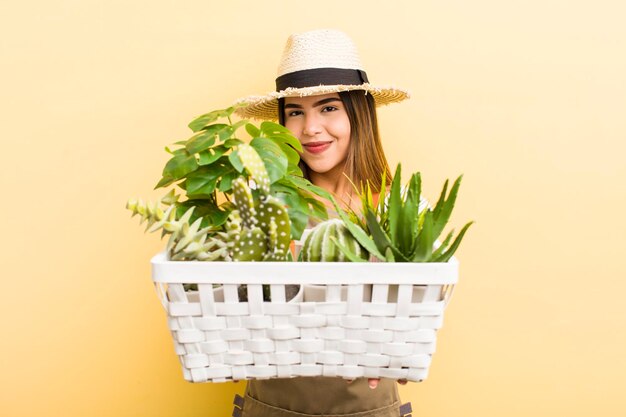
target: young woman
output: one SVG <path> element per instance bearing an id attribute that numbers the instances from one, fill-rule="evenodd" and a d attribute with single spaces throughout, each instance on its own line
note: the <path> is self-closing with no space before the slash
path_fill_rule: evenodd
<path id="1" fill-rule="evenodd" d="M 381 176 L 383 172 L 389 177 L 390 173 L 378 133 L 374 98 L 361 89 L 334 93 L 301 97 L 289 97 L 278 99 L 278 111 L 280 123 L 288 128 L 300 141 L 304 150 L 301 156 L 303 172 L 311 182 L 333 193 L 338 200 L 358 210 L 359 199 L 353 198 L 354 188 L 348 178 L 356 185 L 369 181 L 377 194 L 380 189 Z"/>
<path id="2" fill-rule="evenodd" d="M 353 188 L 346 176 L 355 184 L 370 182 L 375 193 L 379 191 L 383 171 L 390 177 L 390 173 L 379 136 L 375 106 L 401 101 L 408 98 L 408 92 L 399 89 L 375 87 L 369 83 L 360 63 L 355 46 L 344 33 L 333 30 L 317 30 L 293 35 L 289 38 L 279 66 L 275 92 L 262 96 L 253 96 L 237 101 L 248 105 L 237 110 L 242 117 L 273 120 L 277 119 L 297 137 L 303 146 L 301 164 L 305 176 L 313 183 L 334 194 L 338 200 L 358 210 L 360 202 L 353 197 Z M 396 417 L 408 413 L 409 408 L 401 406 L 395 380 L 361 378 L 353 381 L 327 377 L 303 377 L 290 379 L 252 380 L 248 384 L 242 406 L 244 417 L 270 416 L 291 417 L 315 415 L 357 417 Z"/>

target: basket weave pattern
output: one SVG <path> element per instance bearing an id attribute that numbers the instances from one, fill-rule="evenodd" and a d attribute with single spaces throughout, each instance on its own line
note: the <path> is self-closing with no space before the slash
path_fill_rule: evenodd
<path id="1" fill-rule="evenodd" d="M 170 262 L 161 254 L 153 259 L 153 278 L 168 316 L 168 322 L 182 366 L 185 379 L 194 382 L 221 382 L 234 380 L 312 376 L 325 376 L 352 379 L 361 377 L 401 379 L 420 381 L 426 378 L 436 344 L 436 330 L 442 326 L 444 309 L 457 278 L 458 265 L 455 260 L 444 264 L 426 264 L 276 263 Z M 299 284 L 303 290 L 291 302 L 285 299 L 285 284 Z M 240 302 L 237 287 L 242 284 L 247 285 L 248 300 Z M 315 284 L 323 285 L 320 296 L 310 297 L 308 289 Z M 198 283 L 198 292 L 184 292 L 183 283 Z M 270 301 L 263 301 L 262 284 L 270 284 Z"/>

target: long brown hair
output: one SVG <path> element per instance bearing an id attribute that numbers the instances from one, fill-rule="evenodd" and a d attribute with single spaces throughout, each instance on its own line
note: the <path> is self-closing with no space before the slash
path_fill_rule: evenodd
<path id="1" fill-rule="evenodd" d="M 351 127 L 350 142 L 344 172 L 357 187 L 364 186 L 368 180 L 373 192 L 380 192 L 382 174 L 385 173 L 387 179 L 391 177 L 390 169 L 385 156 L 380 137 L 378 126 L 375 102 L 373 96 L 362 90 L 338 92 L 345 107 Z M 278 115 L 280 124 L 284 126 L 285 122 L 284 107 L 284 99 L 280 98 L 278 102 Z M 306 178 L 310 179 L 308 173 L 309 169 L 305 162 L 301 159 L 300 166 Z"/>

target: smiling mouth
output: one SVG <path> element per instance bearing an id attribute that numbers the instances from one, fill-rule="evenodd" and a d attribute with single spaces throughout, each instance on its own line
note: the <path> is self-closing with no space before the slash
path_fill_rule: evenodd
<path id="1" fill-rule="evenodd" d="M 322 152 L 328 148 L 331 144 L 333 142 L 314 142 L 316 143 L 312 143 L 303 145 L 303 146 L 308 152 L 313 153 L 318 153 Z"/>

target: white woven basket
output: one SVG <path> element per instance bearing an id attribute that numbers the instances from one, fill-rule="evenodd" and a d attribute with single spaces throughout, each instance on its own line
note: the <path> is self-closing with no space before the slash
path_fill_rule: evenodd
<path id="1" fill-rule="evenodd" d="M 286 378 L 301 376 L 325 376 L 352 379 L 360 377 L 402 379 L 420 381 L 426 378 L 435 348 L 436 332 L 442 325 L 443 313 L 458 277 L 458 262 L 454 258 L 448 263 L 359 263 L 252 262 L 246 263 L 222 262 L 170 262 L 164 252 L 152 258 L 152 275 L 161 301 L 167 312 L 169 325 L 182 366 L 185 380 L 195 382 L 218 382 L 249 379 Z M 285 284 L 298 284 L 305 287 L 303 300 L 300 295 L 288 303 L 285 299 Z M 246 283 L 248 290 L 248 301 L 239 301 L 237 287 Z M 262 284 L 270 284 L 271 301 L 263 301 Z M 198 292 L 184 292 L 183 283 L 198 283 Z M 222 285 L 217 295 L 215 284 Z"/>

